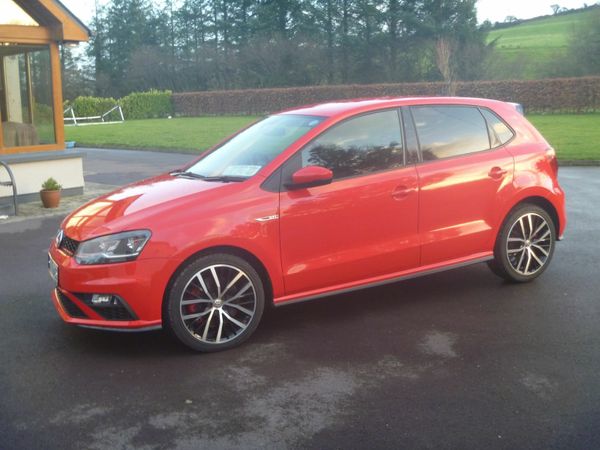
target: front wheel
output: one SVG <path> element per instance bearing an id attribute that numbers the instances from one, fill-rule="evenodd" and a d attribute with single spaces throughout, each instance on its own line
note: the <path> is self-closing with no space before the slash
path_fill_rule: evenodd
<path id="1" fill-rule="evenodd" d="M 249 338 L 259 324 L 264 309 L 265 297 L 263 282 L 254 267 L 245 260 L 231 254 L 214 254 L 199 257 L 188 264 L 175 280 L 168 294 L 165 315 L 165 324 L 180 341 L 196 351 L 209 352 L 224 350 L 237 346 Z"/>
<path id="2" fill-rule="evenodd" d="M 518 282 L 528 282 L 539 276 L 547 267 L 553 256 L 556 238 L 556 232 L 554 223 L 546 211 L 538 206 L 530 204 L 523 204 L 511 212 L 506 219 L 498 235 L 494 251 L 494 259 L 488 264 L 493 272 L 509 281 Z"/>

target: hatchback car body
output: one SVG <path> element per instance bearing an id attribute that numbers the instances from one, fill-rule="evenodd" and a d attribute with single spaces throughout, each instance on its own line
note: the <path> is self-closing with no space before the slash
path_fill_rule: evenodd
<path id="1" fill-rule="evenodd" d="M 530 281 L 546 269 L 566 225 L 564 195 L 557 181 L 558 167 L 554 151 L 533 126 L 510 104 L 491 100 L 460 98 L 388 98 L 338 102 L 300 108 L 272 115 L 229 138 L 185 168 L 124 187 L 84 205 L 67 217 L 49 251 L 49 267 L 57 286 L 51 296 L 61 317 L 70 324 L 116 330 L 144 330 L 165 327 L 190 348 L 202 351 L 222 350 L 241 343 L 255 330 L 266 304 L 283 305 L 486 261 L 495 273 L 514 282 Z"/>

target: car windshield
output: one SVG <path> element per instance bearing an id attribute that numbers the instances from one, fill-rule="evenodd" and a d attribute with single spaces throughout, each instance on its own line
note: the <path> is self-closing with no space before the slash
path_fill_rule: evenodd
<path id="1" fill-rule="evenodd" d="M 281 114 L 268 117 L 251 126 L 234 137 L 186 170 L 186 174 L 208 179 L 228 179 L 233 181 L 246 179 L 252 176 L 269 163 L 295 141 L 324 120 L 324 117 L 288 114 Z"/>

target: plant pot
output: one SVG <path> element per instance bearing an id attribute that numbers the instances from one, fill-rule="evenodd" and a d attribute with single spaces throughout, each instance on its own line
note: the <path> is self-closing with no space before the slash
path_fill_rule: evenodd
<path id="1" fill-rule="evenodd" d="M 40 195 L 44 208 L 55 208 L 59 206 L 61 195 L 61 190 L 41 190 Z"/>

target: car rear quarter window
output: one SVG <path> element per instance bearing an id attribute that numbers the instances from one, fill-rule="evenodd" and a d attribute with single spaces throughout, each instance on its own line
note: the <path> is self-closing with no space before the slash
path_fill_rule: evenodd
<path id="1" fill-rule="evenodd" d="M 362 115 L 345 121 L 326 131 L 301 151 L 302 167 L 312 165 L 322 166 L 331 169 L 335 179 L 361 175 L 379 171 L 393 169 L 404 165 L 404 157 L 400 127 L 399 112 L 394 109 Z"/>
<path id="2" fill-rule="evenodd" d="M 439 105 L 429 105 L 427 106 L 412 106 L 411 110 L 418 135 L 422 159 L 428 161 L 464 155 L 490 149 L 490 141 L 486 122 L 478 108 L 469 106 Z"/>
<path id="3" fill-rule="evenodd" d="M 485 108 L 479 109 L 484 116 L 489 128 L 491 144 L 493 148 L 503 145 L 513 138 L 514 134 L 512 130 L 506 125 L 506 123 L 490 110 Z"/>

